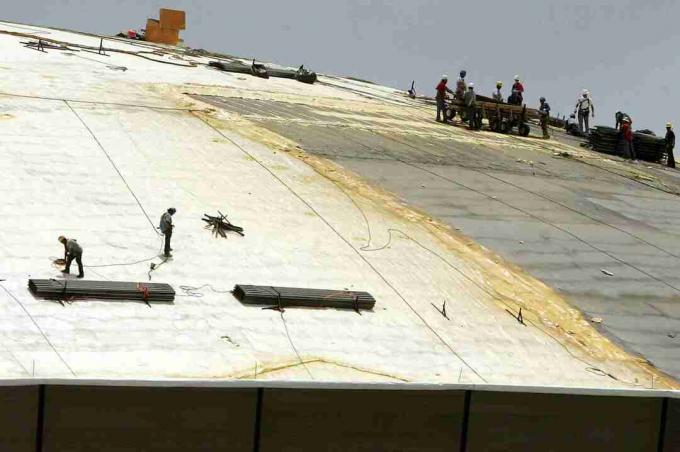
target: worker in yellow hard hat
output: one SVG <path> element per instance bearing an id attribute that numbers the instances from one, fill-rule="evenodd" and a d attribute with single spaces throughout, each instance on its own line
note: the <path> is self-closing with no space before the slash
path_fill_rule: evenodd
<path id="1" fill-rule="evenodd" d="M 667 154 L 667 166 L 671 168 L 675 168 L 675 163 L 674 156 L 673 152 L 675 144 L 675 135 L 673 129 L 672 123 L 668 122 L 666 125 L 665 147 Z"/>

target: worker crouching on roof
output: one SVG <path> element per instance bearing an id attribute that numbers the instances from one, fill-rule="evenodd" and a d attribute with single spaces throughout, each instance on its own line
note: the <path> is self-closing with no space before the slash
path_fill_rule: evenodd
<path id="1" fill-rule="evenodd" d="M 436 122 L 447 122 L 446 113 L 446 92 L 453 94 L 452 90 L 448 88 L 447 83 L 448 83 L 448 79 L 447 75 L 443 75 L 439 83 L 436 88 L 436 97 L 437 111 Z M 442 116 L 442 119 L 440 119 L 440 112 Z"/>
<path id="2" fill-rule="evenodd" d="M 550 112 L 550 107 L 545 98 L 541 96 L 540 101 L 539 113 L 540 115 L 540 123 L 544 139 L 549 139 L 550 137 L 548 129 L 549 118 Z"/>
<path id="3" fill-rule="evenodd" d="M 170 252 L 172 251 L 171 244 L 171 239 L 174 226 L 172 222 L 172 215 L 176 214 L 176 209 L 171 207 L 161 216 L 159 229 L 160 229 L 165 238 L 164 245 L 164 257 L 170 257 L 172 256 Z"/>
<path id="4" fill-rule="evenodd" d="M 83 249 L 82 248 L 75 239 L 68 239 L 63 236 L 58 237 L 58 241 L 64 245 L 65 253 L 64 251 L 65 269 L 61 272 L 65 274 L 70 274 L 70 267 L 73 260 L 76 260 L 79 270 L 78 278 L 83 278 L 84 274 L 82 260 Z"/>
<path id="5" fill-rule="evenodd" d="M 665 148 L 667 153 L 667 166 L 671 168 L 675 168 L 676 167 L 673 153 L 675 144 L 675 135 L 672 129 L 672 125 L 669 121 L 666 125 Z"/>

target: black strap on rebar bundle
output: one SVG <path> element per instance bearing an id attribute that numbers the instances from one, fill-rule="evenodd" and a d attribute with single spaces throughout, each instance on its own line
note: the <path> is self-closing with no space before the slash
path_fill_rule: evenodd
<path id="1" fill-rule="evenodd" d="M 354 299 L 354 309 L 357 314 L 362 315 L 359 309 L 359 296 L 355 294 Z"/>
<path id="2" fill-rule="evenodd" d="M 276 306 L 272 306 L 261 308 L 264 310 L 275 310 L 281 312 L 282 314 L 285 310 L 282 305 L 281 293 L 275 288 L 271 286 L 270 285 L 270 289 L 274 291 L 276 293 L 277 297 L 277 304 Z"/>

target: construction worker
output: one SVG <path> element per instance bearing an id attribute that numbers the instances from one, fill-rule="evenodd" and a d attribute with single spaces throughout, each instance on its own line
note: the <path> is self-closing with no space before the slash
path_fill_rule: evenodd
<path id="1" fill-rule="evenodd" d="M 509 103 L 516 105 L 522 105 L 523 99 L 524 87 L 520 80 L 519 75 L 515 75 L 515 81 L 512 87 L 511 93 L 511 97 L 508 99 Z"/>
<path id="2" fill-rule="evenodd" d="M 589 119 L 591 115 L 594 119 L 595 113 L 594 105 L 589 95 L 588 90 L 583 90 L 582 97 L 578 100 L 576 104 L 574 113 L 578 115 L 579 128 L 582 133 L 589 133 Z"/>
<path id="3" fill-rule="evenodd" d="M 628 158 L 632 160 L 637 160 L 636 155 L 634 149 L 633 142 L 632 121 L 627 117 L 623 119 L 622 125 L 620 131 L 620 141 L 622 145 L 622 155 L 624 158 Z"/>
<path id="4" fill-rule="evenodd" d="M 619 111 L 617 111 L 615 115 L 616 124 L 615 127 L 616 129 L 620 129 L 620 128 L 623 123 L 623 118 L 627 118 L 631 119 L 629 115 L 623 112 Z"/>
<path id="5" fill-rule="evenodd" d="M 492 97 L 495 101 L 499 103 L 503 103 L 504 101 L 503 96 L 501 92 L 502 86 L 503 88 L 503 84 L 501 81 L 497 81 L 496 86 L 496 92 L 492 94 L 494 95 Z"/>
<path id="6" fill-rule="evenodd" d="M 468 124 L 471 130 L 475 128 L 476 104 L 476 94 L 474 91 L 474 83 L 470 83 L 464 96 L 464 103 L 466 107 Z"/>
<path id="7" fill-rule="evenodd" d="M 64 253 L 65 269 L 61 272 L 65 274 L 70 274 L 70 267 L 73 260 L 76 260 L 79 270 L 78 278 L 83 278 L 84 276 L 82 258 L 83 250 L 82 248 L 75 239 L 68 239 L 63 235 L 58 237 L 58 241 L 64 245 Z"/>
<path id="8" fill-rule="evenodd" d="M 575 114 L 571 114 L 569 118 L 566 120 L 565 125 L 565 129 L 567 133 L 576 136 L 582 136 L 577 123 L 576 122 L 576 116 Z"/>
<path id="9" fill-rule="evenodd" d="M 540 100 L 539 115 L 540 113 L 540 123 L 543 134 L 543 139 L 549 139 L 550 137 L 548 130 L 549 117 L 550 113 L 550 106 L 546 101 L 545 97 L 541 97 Z"/>
<path id="10" fill-rule="evenodd" d="M 456 85 L 456 89 L 454 97 L 459 100 L 464 100 L 464 96 L 467 90 L 466 81 L 465 83 L 466 72 L 465 70 L 461 70 L 459 74 L 459 78 L 457 81 Z"/>
<path id="11" fill-rule="evenodd" d="M 671 168 L 676 168 L 673 152 L 675 143 L 675 135 L 672 129 L 672 123 L 668 122 L 666 126 L 665 146 L 667 154 L 667 166 Z"/>
<path id="12" fill-rule="evenodd" d="M 166 258 L 172 256 L 170 252 L 172 251 L 171 244 L 171 238 L 174 227 L 172 221 L 172 217 L 176 212 L 175 208 L 171 207 L 161 216 L 159 229 L 160 229 L 162 234 L 165 236 L 164 249 L 164 255 Z"/>
<path id="13" fill-rule="evenodd" d="M 442 122 L 442 119 L 440 119 L 440 112 L 443 117 L 443 122 L 447 122 L 446 113 L 446 92 L 453 94 L 453 91 L 447 87 L 448 79 L 447 75 L 442 75 L 441 81 L 439 83 L 436 88 L 436 97 L 437 111 L 436 122 Z"/>

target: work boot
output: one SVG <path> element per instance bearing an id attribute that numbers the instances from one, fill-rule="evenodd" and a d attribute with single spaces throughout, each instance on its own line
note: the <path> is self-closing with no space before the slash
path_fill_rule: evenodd
<path id="1" fill-rule="evenodd" d="M 79 279 L 80 279 L 84 278 L 84 274 L 80 274 L 76 277 Z"/>
<path id="2" fill-rule="evenodd" d="M 65 274 L 69 274 L 70 272 L 71 271 L 67 270 L 63 269 L 65 270 L 61 270 L 61 273 Z"/>

